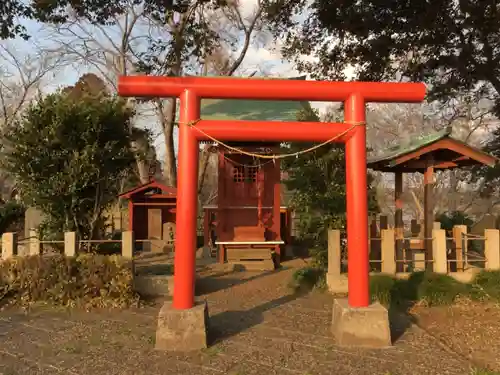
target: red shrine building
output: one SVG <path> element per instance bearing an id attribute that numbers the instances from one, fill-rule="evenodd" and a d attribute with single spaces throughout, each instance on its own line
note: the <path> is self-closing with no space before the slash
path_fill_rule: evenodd
<path id="1" fill-rule="evenodd" d="M 271 155 L 279 153 L 279 144 L 273 143 L 230 142 L 231 149 L 218 145 L 212 144 L 211 151 L 217 153 L 218 169 L 218 189 L 215 204 L 203 206 L 205 244 L 215 249 L 217 258 L 220 263 L 229 262 L 243 265 L 248 269 L 266 270 L 275 268 L 285 256 L 286 245 L 290 243 L 292 227 L 292 214 L 286 205 L 287 192 L 281 180 L 282 175 L 279 159 L 262 158 L 241 153 L 233 149 L 241 150 L 252 155 Z M 202 119 L 268 120 L 281 121 L 295 121 L 298 112 L 310 103 L 290 102 L 278 102 L 235 100 L 203 100 L 201 109 Z"/>
<path id="2" fill-rule="evenodd" d="M 119 195 L 119 198 L 124 199 L 128 201 L 129 230 L 134 232 L 136 242 L 142 250 L 157 252 L 162 252 L 173 243 L 173 232 L 175 227 L 177 192 L 176 188 L 170 187 L 153 180 L 147 183 L 125 192 Z"/>

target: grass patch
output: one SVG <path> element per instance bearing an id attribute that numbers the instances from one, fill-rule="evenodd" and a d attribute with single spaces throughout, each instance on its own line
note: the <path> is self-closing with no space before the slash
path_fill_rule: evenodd
<path id="1" fill-rule="evenodd" d="M 467 285 L 459 282 L 448 276 L 425 271 L 426 272 L 415 272 L 406 280 L 398 279 L 385 275 L 375 275 L 370 278 L 370 289 L 372 300 L 376 300 L 387 306 L 406 306 L 413 303 L 421 302 L 431 306 L 452 304 L 458 297 L 468 295 L 471 288 Z"/>
<path id="2" fill-rule="evenodd" d="M 139 296 L 133 291 L 133 276 L 131 264 L 119 256 L 109 256 L 90 254 L 83 254 L 76 257 L 66 257 L 62 255 L 17 257 L 0 262 L 0 304 L 14 304 L 24 306 L 28 306 L 35 303 L 45 303 L 57 306 L 80 306 L 85 308 L 96 307 L 125 307 L 139 304 Z"/>
<path id="3" fill-rule="evenodd" d="M 439 274 L 427 271 L 412 273 L 408 279 L 397 279 L 389 275 L 382 274 L 370 276 L 370 291 L 372 300 L 377 301 L 386 306 L 407 308 L 416 303 L 422 303 L 429 306 L 451 305 L 459 298 L 467 298 L 472 300 L 500 302 L 500 271 L 486 271 L 482 270 L 472 282 L 467 284 L 459 282 L 447 275 Z M 315 267 L 307 267 L 298 270 L 294 273 L 290 285 L 295 289 L 311 289 L 317 287 L 325 287 L 325 272 Z"/>
<path id="4" fill-rule="evenodd" d="M 136 272 L 141 275 L 160 276 L 170 276 L 174 274 L 174 264 L 167 263 L 169 264 L 159 264 L 145 265 L 137 268 Z"/>
<path id="5" fill-rule="evenodd" d="M 492 371 L 484 369 L 474 369 L 471 371 L 471 375 L 500 375 L 500 372 Z"/>
<path id="6" fill-rule="evenodd" d="M 418 303 L 423 303 L 429 306 L 449 305 L 455 302 L 459 298 L 467 298 L 473 300 L 489 301 L 500 302 L 500 271 L 481 271 L 471 283 L 461 283 L 449 276 L 426 271 L 422 272 L 415 272 L 406 280 L 398 280 L 389 276 L 383 275 L 378 275 L 370 277 L 370 288 L 372 300 L 377 300 L 381 303 L 387 306 L 400 306 Z"/>
<path id="7" fill-rule="evenodd" d="M 318 288 L 322 289 L 326 287 L 326 278 L 325 274 L 321 269 L 314 267 L 305 267 L 298 270 L 293 273 L 291 282 L 289 284 L 290 287 L 296 291 L 303 290 L 311 290 L 314 288 Z"/>

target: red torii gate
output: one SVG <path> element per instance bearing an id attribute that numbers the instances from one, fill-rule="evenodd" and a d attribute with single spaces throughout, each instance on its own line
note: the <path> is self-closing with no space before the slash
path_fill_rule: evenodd
<path id="1" fill-rule="evenodd" d="M 118 80 L 118 94 L 125 97 L 180 97 L 177 218 L 173 308 L 178 310 L 191 309 L 194 305 L 197 199 L 199 140 L 210 140 L 208 136 L 221 141 L 290 141 L 323 142 L 338 136 L 335 142 L 345 142 L 346 152 L 347 239 L 348 251 L 348 279 L 349 289 L 348 302 L 351 307 L 366 307 L 370 305 L 369 286 L 369 261 L 368 238 L 365 105 L 370 102 L 392 102 L 407 103 L 424 101 L 426 89 L 423 83 L 334 82 L 229 78 L 186 77 L 123 76 Z M 345 106 L 344 123 L 207 120 L 200 120 L 200 100 L 211 99 L 222 99 L 317 101 L 343 101 Z"/>

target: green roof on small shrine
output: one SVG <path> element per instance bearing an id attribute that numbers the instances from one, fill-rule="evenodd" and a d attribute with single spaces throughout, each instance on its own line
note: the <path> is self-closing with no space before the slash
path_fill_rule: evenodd
<path id="1" fill-rule="evenodd" d="M 416 151 L 422 148 L 430 145 L 443 139 L 447 138 L 451 138 L 452 128 L 448 127 L 443 130 L 426 135 L 420 136 L 416 136 L 412 138 L 407 141 L 393 146 L 384 151 L 382 154 L 368 158 L 368 164 L 378 163 L 391 160 Z"/>

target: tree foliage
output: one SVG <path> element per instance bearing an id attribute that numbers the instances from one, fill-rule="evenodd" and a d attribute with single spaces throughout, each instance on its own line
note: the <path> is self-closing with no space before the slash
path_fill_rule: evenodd
<path id="1" fill-rule="evenodd" d="M 490 198 L 496 198 L 490 203 L 490 208 L 493 208 L 500 203 L 499 196 L 500 198 L 500 165 L 498 164 L 493 167 L 487 166 L 476 166 L 471 169 L 471 174 L 469 179 L 480 192 L 482 196 Z M 491 134 L 488 141 L 485 143 L 484 151 L 489 153 L 495 157 L 500 158 L 500 128 L 496 128 Z"/>
<path id="2" fill-rule="evenodd" d="M 32 0 L 28 1 L 20 0 L 5 0 L 0 3 L 0 39 L 6 39 L 20 36 L 25 38 L 29 37 L 24 26 L 19 23 L 19 18 L 35 20 L 42 22 L 53 23 L 63 23 L 75 17 L 79 18 L 83 18 L 95 24 L 111 24 L 116 22 L 116 17 L 124 14 L 131 5 L 141 5 L 148 11 L 157 16 L 168 14 L 174 11 L 179 12 L 183 12 L 188 7 L 189 1 L 157 0 L 87 0 L 83 1 L 79 0 Z M 204 0 L 204 2 L 212 2 L 209 0 Z"/>
<path id="3" fill-rule="evenodd" d="M 492 99 L 499 105 L 500 81 L 500 5 L 497 1 L 481 0 L 439 0 L 433 1 L 411 0 L 377 0 L 357 1 L 335 0 L 283 0 L 269 3 L 268 13 L 276 35 L 285 39 L 284 50 L 285 57 L 296 61 L 299 69 L 309 73 L 315 78 L 344 80 L 346 67 L 355 67 L 357 78 L 370 81 L 408 79 L 414 81 L 424 81 L 431 84 L 430 97 L 441 99 L 478 88 L 485 94 L 493 87 Z M 315 59 L 302 60 L 302 55 L 312 55 Z"/>
<path id="4" fill-rule="evenodd" d="M 451 212 L 442 213 L 436 217 L 436 221 L 441 222 L 441 228 L 447 231 L 451 231 L 455 225 L 466 225 L 469 231 L 474 223 L 474 222 L 467 214 L 461 211 L 455 211 Z"/>
<path id="5" fill-rule="evenodd" d="M 345 157 L 343 145 L 332 143 L 300 156 L 283 160 L 282 169 L 286 172 L 287 176 L 284 182 L 288 190 L 292 191 L 291 205 L 299 219 L 298 227 L 300 237 L 306 245 L 310 246 L 311 252 L 320 267 L 327 267 L 327 247 L 328 229 L 346 229 Z M 318 112 L 307 105 L 298 115 L 298 121 L 320 121 Z M 297 143 L 286 145 L 284 152 L 291 153 L 308 148 L 314 144 Z M 378 210 L 374 191 L 369 189 L 369 211 L 374 213 Z M 369 184 L 372 179 L 369 175 Z"/>
<path id="6" fill-rule="evenodd" d="M 13 228 L 11 226 L 21 226 L 20 224 L 23 222 L 25 213 L 25 208 L 20 204 L 15 201 L 8 201 L 0 207 L 0 235 Z"/>
<path id="7" fill-rule="evenodd" d="M 2 150 L 2 167 L 15 177 L 23 200 L 28 205 L 36 207 L 45 213 L 47 220 L 44 225 L 48 232 L 61 235 L 63 231 L 76 231 L 81 238 L 95 238 L 102 226 L 104 211 L 117 197 L 122 177 L 129 172 L 133 165 L 134 156 L 130 148 L 130 139 L 129 122 L 133 114 L 120 99 L 103 95 L 80 94 L 77 98 L 72 97 L 73 91 L 52 94 L 40 99 L 27 108 L 23 116 L 4 132 Z"/>

